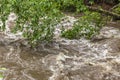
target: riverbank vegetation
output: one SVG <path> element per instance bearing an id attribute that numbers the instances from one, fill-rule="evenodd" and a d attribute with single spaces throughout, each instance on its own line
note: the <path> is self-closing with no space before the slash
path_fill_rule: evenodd
<path id="1" fill-rule="evenodd" d="M 5 23 L 8 17 L 8 16 L 11 12 L 16 14 L 17 18 L 15 21 L 16 25 L 15 26 L 12 30 L 12 32 L 21 31 L 23 32 L 23 36 L 27 38 L 29 40 L 30 44 L 37 44 L 37 42 L 42 41 L 51 41 L 53 40 L 55 27 L 62 19 L 65 15 L 64 12 L 72 12 L 74 15 L 79 14 L 81 15 L 82 13 L 82 16 L 78 17 L 78 21 L 75 22 L 73 28 L 69 30 L 65 31 L 63 30 L 61 36 L 70 39 L 78 39 L 82 37 L 84 37 L 90 39 L 95 35 L 99 33 L 100 28 L 108 21 L 112 18 L 115 20 L 120 19 L 120 6 L 119 4 L 120 0 L 59 0 L 61 1 L 57 0 L 0 0 L 0 8 L 1 6 L 0 13 L 0 18 L 3 23 L 2 27 L 1 25 L 1 30 L 5 30 Z"/>

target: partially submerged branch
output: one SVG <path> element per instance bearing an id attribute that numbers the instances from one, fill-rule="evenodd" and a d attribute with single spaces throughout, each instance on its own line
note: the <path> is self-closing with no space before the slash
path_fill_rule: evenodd
<path id="1" fill-rule="evenodd" d="M 111 8 L 110 10 L 112 10 L 120 6 L 120 3 L 116 5 Z"/>
<path id="2" fill-rule="evenodd" d="M 109 11 L 101 9 L 95 7 L 87 6 L 88 8 L 89 9 L 93 11 L 94 11 L 105 14 L 106 15 L 108 15 L 118 19 L 120 19 L 120 14 L 119 14 Z"/>

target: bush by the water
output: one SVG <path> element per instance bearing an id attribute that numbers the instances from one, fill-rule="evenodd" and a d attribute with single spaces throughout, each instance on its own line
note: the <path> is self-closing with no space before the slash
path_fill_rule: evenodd
<path id="1" fill-rule="evenodd" d="M 64 15 L 62 12 L 62 11 L 69 10 L 74 12 L 81 12 L 83 13 L 89 10 L 87 8 L 84 4 L 84 0 L 48 0 L 0 0 L 0 18 L 4 24 L 3 25 L 1 28 L 3 31 L 5 28 L 5 21 L 7 20 L 8 16 L 11 12 L 15 13 L 17 15 L 16 26 L 13 31 L 14 32 L 16 32 L 18 30 L 22 31 L 25 38 L 26 37 L 30 42 L 31 43 L 36 43 L 39 41 L 51 41 L 53 38 L 54 34 L 53 34 L 55 26 L 59 23 L 61 19 Z M 68 38 L 72 39 L 73 38 L 79 38 L 83 36 L 87 38 L 89 38 L 96 33 L 99 29 L 99 27 L 102 21 L 101 17 L 100 17 L 101 15 L 97 13 L 88 13 L 90 12 L 84 14 L 86 15 L 79 19 L 80 20 L 76 23 L 75 24 L 73 29 L 65 32 L 63 30 L 63 32 L 62 36 Z"/>
<path id="2" fill-rule="evenodd" d="M 63 31 L 62 36 L 63 37 L 70 39 L 80 39 L 82 37 L 89 39 L 91 38 L 96 34 L 98 34 L 101 27 L 102 26 L 103 26 L 105 22 L 104 19 L 106 19 L 102 17 L 99 13 L 95 12 L 86 12 L 84 16 L 80 17 L 79 19 L 74 25 L 72 29 L 65 31 Z"/>

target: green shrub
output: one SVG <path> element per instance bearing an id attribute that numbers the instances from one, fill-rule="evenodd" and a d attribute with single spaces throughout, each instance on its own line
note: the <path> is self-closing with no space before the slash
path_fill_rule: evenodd
<path id="1" fill-rule="evenodd" d="M 78 39 L 82 37 L 89 39 L 95 35 L 96 33 L 97 35 L 100 29 L 102 25 L 103 27 L 104 21 L 102 17 L 99 13 L 93 12 L 86 12 L 85 15 L 80 18 L 79 19 L 74 25 L 72 29 L 65 31 L 63 31 L 62 36 L 63 37 L 70 39 Z"/>
<path id="2" fill-rule="evenodd" d="M 32 45 L 33 44 L 37 44 L 37 42 L 42 41 L 50 41 L 52 40 L 54 35 L 53 34 L 55 26 L 59 23 L 62 17 L 64 16 L 61 10 L 66 10 L 70 8 L 71 11 L 71 9 L 76 11 L 77 12 L 82 12 L 87 11 L 87 9 L 85 5 L 83 4 L 84 2 L 84 0 L 0 0 L 0 18 L 4 24 L 3 25 L 1 28 L 3 30 L 5 30 L 5 21 L 6 21 L 8 16 L 10 13 L 11 12 L 15 13 L 17 16 L 18 17 L 16 21 L 16 26 L 13 31 L 14 32 L 18 31 L 19 30 L 23 32 L 24 37 L 26 37 Z M 93 18 L 90 17 L 88 12 L 87 14 L 88 16 L 81 17 L 84 19 L 82 20 L 80 19 L 75 25 L 73 29 L 66 32 L 63 31 L 63 32 L 62 36 L 72 38 L 78 38 L 81 36 L 91 37 L 96 31 L 96 27 L 91 27 L 91 23 L 94 23 L 98 26 L 100 26 L 101 21 L 99 19 L 100 17 L 95 14 L 92 14 L 96 16 L 92 16 Z M 85 33 L 79 33 L 82 32 L 85 27 L 85 30 L 90 30 L 89 32 Z M 93 19 L 95 18 L 96 20 Z"/>
<path id="3" fill-rule="evenodd" d="M 56 1 L 58 2 L 60 6 L 59 5 L 60 10 L 71 12 L 76 12 L 85 11 L 87 9 L 85 5 L 84 4 L 84 0 L 59 0 L 61 1 Z"/>
<path id="4" fill-rule="evenodd" d="M 53 36 L 54 27 L 59 21 L 62 15 L 62 14 L 59 10 L 57 6 L 58 6 L 58 3 L 55 2 L 55 0 L 50 1 L 48 0 L 4 0 L 2 1 L 0 0 L 0 8 L 1 6 L 0 13 L 0 17 L 1 19 L 4 23 L 3 27 L 1 28 L 4 29 L 5 29 L 5 21 L 10 13 L 10 12 L 14 12 L 17 16 L 18 17 L 16 21 L 16 25 L 17 24 L 15 28 L 14 27 L 14 32 L 16 32 L 18 30 L 25 32 L 24 33 L 23 35 L 31 42 L 29 43 L 34 43 L 38 41 L 49 40 L 51 40 Z"/>

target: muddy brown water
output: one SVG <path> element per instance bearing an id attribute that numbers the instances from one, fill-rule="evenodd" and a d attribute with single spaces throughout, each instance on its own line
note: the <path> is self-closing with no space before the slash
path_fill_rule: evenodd
<path id="1" fill-rule="evenodd" d="M 47 77 L 51 75 L 49 70 L 45 69 L 44 68 L 42 65 L 42 64 L 41 60 L 43 56 L 46 56 L 42 53 L 40 53 L 40 55 L 36 52 L 32 52 L 32 50 L 18 49 L 16 47 L 10 46 L 0 46 L 0 67 L 3 67 L 7 69 L 4 74 L 5 75 L 4 80 L 46 80 L 49 78 Z M 11 49 L 12 51 L 9 50 Z"/>
<path id="2" fill-rule="evenodd" d="M 47 44 L 43 43 L 36 47 L 37 48 L 32 49 L 27 46 L 24 45 L 20 42 L 16 42 L 10 43 L 8 42 L 9 40 L 4 39 L 4 36 L 1 36 L 0 43 L 0 66 L 1 68 L 5 68 L 7 69 L 3 72 L 4 76 L 4 80 L 120 80 L 120 31 L 118 28 L 112 27 L 103 27 L 105 28 L 101 29 L 100 35 L 96 35 L 98 36 L 93 40 L 98 39 L 95 41 L 90 41 L 85 39 L 75 40 L 59 39 L 51 43 Z"/>

